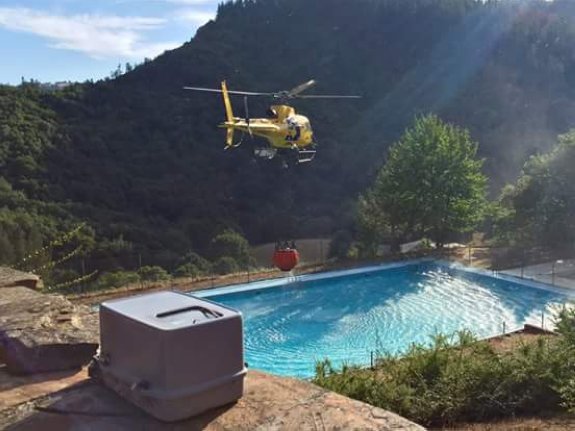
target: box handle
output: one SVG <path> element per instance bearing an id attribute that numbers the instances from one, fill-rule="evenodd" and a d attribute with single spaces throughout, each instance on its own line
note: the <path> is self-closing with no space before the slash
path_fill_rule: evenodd
<path id="1" fill-rule="evenodd" d="M 200 311 L 207 318 L 218 318 L 223 316 L 223 314 L 213 310 L 204 307 L 198 306 L 190 306 L 192 307 L 187 307 L 169 311 L 156 314 L 156 318 L 164 318 L 169 317 L 174 315 L 186 313 L 192 311 Z"/>

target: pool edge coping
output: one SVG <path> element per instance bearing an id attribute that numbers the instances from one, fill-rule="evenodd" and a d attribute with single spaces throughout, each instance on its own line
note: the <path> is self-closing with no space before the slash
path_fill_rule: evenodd
<path id="1" fill-rule="evenodd" d="M 350 275 L 364 274 L 418 265 L 424 263 L 434 263 L 446 269 L 453 269 L 464 273 L 475 274 L 495 280 L 501 280 L 525 287 L 550 292 L 564 296 L 566 303 L 575 299 L 575 289 L 571 289 L 560 286 L 554 286 L 546 283 L 502 273 L 483 268 L 470 267 L 460 262 L 434 258 L 421 258 L 409 260 L 365 266 L 349 269 L 327 271 L 297 276 L 289 276 L 278 279 L 262 280 L 250 283 L 244 283 L 190 292 L 186 293 L 210 301 L 217 301 L 216 296 L 239 293 L 265 290 L 302 282 L 330 279 Z M 477 341 L 485 341 L 505 335 L 498 331 L 483 337 L 479 337 Z M 299 376 L 283 374 L 276 374 L 284 377 L 288 377 L 310 381 L 314 376 Z M 505 334 L 513 333 L 522 330 L 524 326 L 515 327 L 511 326 L 506 329 Z M 362 368 L 368 366 L 367 362 L 355 364 Z M 263 372 L 274 373 L 260 368 Z"/>
<path id="2" fill-rule="evenodd" d="M 520 285 L 531 288 L 548 291 L 550 292 L 564 295 L 572 299 L 575 299 L 575 290 L 565 287 L 549 284 L 531 279 L 518 277 L 510 274 L 507 274 L 496 271 L 486 269 L 467 266 L 459 262 L 453 262 L 436 259 L 434 261 L 449 267 L 466 272 L 477 274 L 514 283 Z"/>
<path id="3" fill-rule="evenodd" d="M 321 272 L 309 274 L 288 276 L 269 280 L 262 280 L 249 283 L 242 283 L 215 288 L 211 288 L 187 292 L 186 294 L 206 299 L 216 296 L 254 291 L 259 291 L 301 282 L 305 282 L 329 279 L 352 275 L 364 274 L 433 262 L 445 267 L 455 269 L 464 272 L 485 276 L 490 278 L 502 280 L 527 287 L 564 295 L 570 299 L 575 299 L 575 290 L 530 279 L 527 279 L 482 268 L 471 267 L 458 262 L 432 258 L 421 258 L 417 259 L 359 267 L 357 268 Z"/>
<path id="4" fill-rule="evenodd" d="M 201 298 L 208 298 L 214 296 L 236 293 L 264 290 L 271 288 L 283 286 L 299 282 L 304 282 L 321 280 L 341 277 L 342 276 L 364 274 L 415 265 L 426 262 L 432 262 L 436 260 L 432 258 L 423 258 L 421 259 L 409 260 L 397 262 L 366 266 L 350 269 L 327 271 L 308 274 L 288 276 L 269 280 L 262 280 L 249 283 L 243 283 L 215 288 L 211 288 L 188 292 L 186 293 Z"/>

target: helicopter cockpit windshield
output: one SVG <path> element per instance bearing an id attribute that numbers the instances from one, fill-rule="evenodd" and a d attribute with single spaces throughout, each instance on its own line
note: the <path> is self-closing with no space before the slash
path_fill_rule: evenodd
<path id="1" fill-rule="evenodd" d="M 277 111 L 276 110 L 272 108 L 268 108 L 267 112 L 266 110 L 267 118 L 272 119 L 277 119 L 278 117 Z"/>

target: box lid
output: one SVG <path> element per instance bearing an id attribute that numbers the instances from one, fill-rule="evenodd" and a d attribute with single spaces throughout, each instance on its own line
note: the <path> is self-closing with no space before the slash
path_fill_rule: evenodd
<path id="1" fill-rule="evenodd" d="M 239 312 L 212 302 L 196 298 L 192 296 L 176 292 L 157 292 L 149 294 L 104 302 L 101 307 L 153 327 L 164 330 L 171 330 L 198 325 L 207 324 L 223 319 L 239 316 Z"/>

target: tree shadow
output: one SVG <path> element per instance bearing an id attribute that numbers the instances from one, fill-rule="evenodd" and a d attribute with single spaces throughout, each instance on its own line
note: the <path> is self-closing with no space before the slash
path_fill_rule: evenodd
<path id="1" fill-rule="evenodd" d="M 69 370 L 29 375 L 19 375 L 9 374 L 7 366 L 0 365 L 0 392 L 9 391 L 13 389 L 25 387 L 25 386 L 36 385 L 47 382 L 59 382 L 74 376 L 81 372 L 81 368 Z"/>

